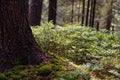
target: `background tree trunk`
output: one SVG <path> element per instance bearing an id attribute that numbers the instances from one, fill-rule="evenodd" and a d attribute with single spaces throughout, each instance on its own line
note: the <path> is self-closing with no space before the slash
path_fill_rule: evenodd
<path id="1" fill-rule="evenodd" d="M 80 7 L 81 3 L 81 0 L 79 0 L 79 4 L 78 11 L 78 24 L 80 21 L 80 9 L 81 5 Z"/>
<path id="2" fill-rule="evenodd" d="M 92 16 L 91 27 L 94 27 L 94 23 L 95 15 L 96 9 L 95 11 L 96 7 L 96 0 L 93 0 L 93 9 Z"/>
<path id="3" fill-rule="evenodd" d="M 87 4 L 86 17 L 86 21 L 85 26 L 89 26 L 88 25 L 89 13 L 90 1 L 92 0 L 88 0 Z"/>
<path id="4" fill-rule="evenodd" d="M 0 72 L 2 72 L 9 68 L 13 67 L 14 65 L 21 64 L 37 64 L 41 63 L 41 62 L 46 60 L 46 57 L 40 53 L 39 48 L 38 50 L 37 43 L 35 41 L 34 36 L 33 38 L 32 32 L 29 26 L 28 17 L 28 0 L 0 0 Z"/>
<path id="5" fill-rule="evenodd" d="M 72 14 L 71 18 L 71 22 L 73 25 L 74 19 L 74 0 L 71 1 L 72 5 L 72 13 L 71 16 Z"/>
<path id="6" fill-rule="evenodd" d="M 92 20 L 93 8 L 93 0 L 91 0 L 90 9 L 90 14 L 89 25 L 91 27 Z"/>
<path id="7" fill-rule="evenodd" d="M 82 0 L 82 20 L 81 24 L 84 25 L 85 12 L 85 0 Z"/>
<path id="8" fill-rule="evenodd" d="M 108 30 L 109 32 L 111 25 L 113 16 L 112 13 L 112 9 L 113 1 L 111 0 L 109 8 L 107 12 L 106 25 L 106 30 Z"/>
<path id="9" fill-rule="evenodd" d="M 31 27 L 32 26 L 40 25 L 41 21 L 42 9 L 43 0 L 30 0 L 29 13 L 29 18 Z"/>
<path id="10" fill-rule="evenodd" d="M 89 25 L 90 27 L 94 27 L 94 25 L 95 13 L 96 9 L 95 11 L 96 7 L 96 0 L 92 0 L 91 2 L 91 6 L 90 17 Z"/>
<path id="11" fill-rule="evenodd" d="M 52 19 L 54 25 L 55 23 L 56 25 L 56 18 L 57 12 L 56 14 L 57 10 L 57 0 L 49 0 L 49 10 L 48 17 L 48 21 L 51 21 Z"/>

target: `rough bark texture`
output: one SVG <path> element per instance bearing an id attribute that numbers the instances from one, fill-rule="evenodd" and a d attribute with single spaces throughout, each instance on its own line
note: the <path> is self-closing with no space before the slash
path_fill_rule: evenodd
<path id="1" fill-rule="evenodd" d="M 45 60 L 47 59 L 42 55 L 37 47 L 37 45 L 32 34 L 32 32 L 29 26 L 28 17 L 28 0 L 0 0 L 0 72 L 2 72 L 9 68 L 13 67 L 14 65 L 21 64 L 38 64 Z"/>
<path id="2" fill-rule="evenodd" d="M 29 13 L 29 18 L 31 27 L 32 26 L 40 25 L 41 21 L 42 9 L 43 0 L 30 0 Z"/>
<path id="3" fill-rule="evenodd" d="M 49 10 L 48 17 L 48 21 L 51 21 L 52 19 L 54 25 L 55 23 L 56 25 L 56 17 L 57 13 L 56 15 L 57 9 L 57 0 L 49 0 Z"/>

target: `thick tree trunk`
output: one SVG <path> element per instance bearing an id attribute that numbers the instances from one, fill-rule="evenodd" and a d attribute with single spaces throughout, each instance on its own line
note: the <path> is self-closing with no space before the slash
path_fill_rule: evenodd
<path id="1" fill-rule="evenodd" d="M 53 21 L 53 24 L 56 24 L 56 20 L 57 12 L 56 14 L 57 10 L 57 0 L 49 0 L 49 10 L 48 17 L 48 21 Z"/>
<path id="2" fill-rule="evenodd" d="M 13 67 L 14 65 L 21 64 L 36 64 L 40 63 L 46 59 L 40 52 L 38 48 L 34 38 L 32 34 L 32 32 L 29 26 L 28 19 L 28 0 L 0 0 L 0 72 L 2 72 L 9 68 Z"/>
<path id="3" fill-rule="evenodd" d="M 30 25 L 33 26 L 40 25 L 41 21 L 42 9 L 43 0 L 30 0 L 29 13 L 29 17 Z"/>

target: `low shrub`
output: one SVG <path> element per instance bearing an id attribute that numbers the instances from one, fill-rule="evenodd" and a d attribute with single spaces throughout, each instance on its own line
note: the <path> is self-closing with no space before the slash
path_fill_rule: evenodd
<path id="1" fill-rule="evenodd" d="M 1 73 L 0 74 L 0 80 L 7 80 L 5 75 Z"/>
<path id="2" fill-rule="evenodd" d="M 38 69 L 37 68 L 38 73 L 42 76 L 46 76 L 50 75 L 51 72 L 52 74 L 52 66 L 50 65 L 45 65 L 43 66 Z"/>

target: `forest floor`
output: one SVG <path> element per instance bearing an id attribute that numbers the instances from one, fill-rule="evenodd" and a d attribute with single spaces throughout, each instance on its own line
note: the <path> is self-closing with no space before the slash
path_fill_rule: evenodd
<path id="1" fill-rule="evenodd" d="M 34 66 L 32 65 L 20 65 L 16 66 L 12 69 L 0 74 L 0 80 L 120 80 L 120 39 L 119 34 L 120 32 L 112 33 L 106 33 L 106 31 L 105 30 L 97 31 L 88 27 L 82 26 L 77 25 L 79 24 L 71 25 L 66 25 L 62 27 L 54 27 L 51 23 L 47 23 L 41 26 L 36 26 L 36 27 L 32 29 L 36 40 L 40 46 L 40 50 L 41 49 L 45 55 L 50 56 L 50 60 L 47 62 L 43 62 L 42 64 Z"/>

